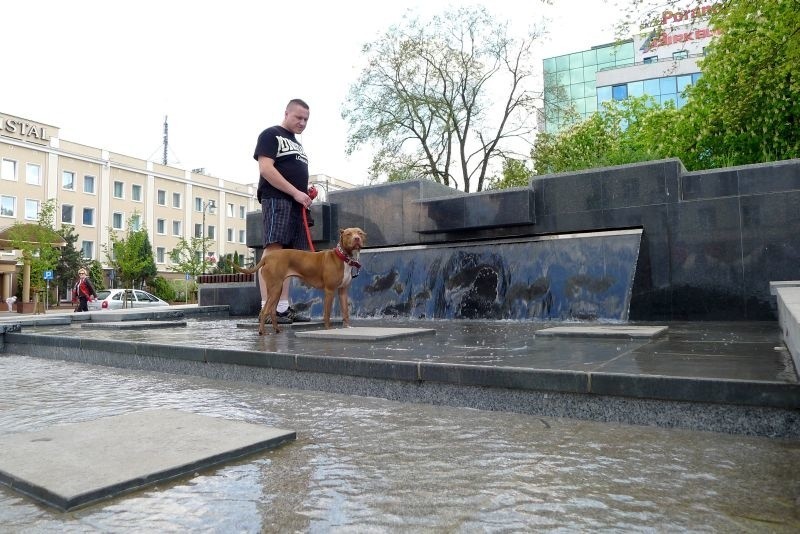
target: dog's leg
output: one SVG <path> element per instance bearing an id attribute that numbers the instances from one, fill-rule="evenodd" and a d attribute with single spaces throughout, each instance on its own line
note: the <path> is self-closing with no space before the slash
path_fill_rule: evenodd
<path id="1" fill-rule="evenodd" d="M 281 332 L 281 330 L 278 325 L 277 316 L 277 305 L 280 298 L 282 285 L 282 280 L 279 279 L 271 281 L 270 285 L 267 289 L 267 300 L 264 307 L 269 311 L 274 332 L 277 334 Z"/>
<path id="2" fill-rule="evenodd" d="M 264 335 L 264 326 L 268 310 L 267 304 L 265 300 L 265 304 L 262 307 L 259 314 L 259 325 L 258 332 L 259 336 Z"/>
<path id="3" fill-rule="evenodd" d="M 341 310 L 343 321 L 343 325 L 346 329 L 350 327 L 349 309 L 348 287 L 343 287 L 339 289 L 339 302 Z"/>
<path id="4" fill-rule="evenodd" d="M 324 299 L 323 319 L 326 330 L 331 328 L 331 316 L 334 297 L 334 290 L 326 288 L 325 290 Z"/>

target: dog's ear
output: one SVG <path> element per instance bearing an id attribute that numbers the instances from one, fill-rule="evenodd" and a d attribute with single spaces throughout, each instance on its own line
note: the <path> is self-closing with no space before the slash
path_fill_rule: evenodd
<path id="1" fill-rule="evenodd" d="M 343 234 L 345 230 L 346 229 L 341 228 L 339 229 L 339 233 L 340 239 Z"/>

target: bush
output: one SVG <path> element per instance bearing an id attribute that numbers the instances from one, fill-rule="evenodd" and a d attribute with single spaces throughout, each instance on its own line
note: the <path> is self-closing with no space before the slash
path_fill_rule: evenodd
<path id="1" fill-rule="evenodd" d="M 172 302 L 176 300 L 176 296 L 175 291 L 169 281 L 160 276 L 156 276 L 149 285 L 153 293 L 158 297 L 168 302 Z"/>

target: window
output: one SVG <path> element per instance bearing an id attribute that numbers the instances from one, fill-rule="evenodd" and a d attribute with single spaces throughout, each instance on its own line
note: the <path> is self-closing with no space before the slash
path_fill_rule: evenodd
<path id="1" fill-rule="evenodd" d="M 41 185 L 41 169 L 40 165 L 28 163 L 26 166 L 26 183 L 33 185 Z"/>
<path id="2" fill-rule="evenodd" d="M 215 227 L 211 225 L 207 226 L 207 237 L 210 239 L 216 239 L 215 236 Z"/>
<path id="3" fill-rule="evenodd" d="M 163 247 L 157 247 L 156 250 L 156 262 L 161 264 L 165 263 L 165 248 Z"/>
<path id="4" fill-rule="evenodd" d="M 686 88 L 692 84 L 692 79 L 691 75 L 682 75 L 677 77 L 677 89 L 679 93 L 684 91 Z"/>
<path id="5" fill-rule="evenodd" d="M 234 204 L 232 203 L 228 203 L 227 206 L 227 217 L 234 217 Z"/>
<path id="6" fill-rule="evenodd" d="M 165 228 L 166 223 L 165 219 L 157 219 L 156 224 L 156 230 L 157 234 L 163 235 L 166 233 Z"/>
<path id="7" fill-rule="evenodd" d="M 62 171 L 62 185 L 63 189 L 68 190 L 75 190 L 75 176 L 74 172 L 70 171 Z"/>
<path id="8" fill-rule="evenodd" d="M 123 227 L 123 214 L 118 212 L 116 212 L 112 214 L 112 228 L 115 230 L 121 230 Z"/>
<path id="9" fill-rule="evenodd" d="M 3 180 L 16 181 L 17 179 L 17 162 L 14 160 L 6 159 L 2 159 L 2 164 L 0 168 L 0 175 Z"/>
<path id="10" fill-rule="evenodd" d="M 597 87 L 597 94 L 598 108 L 604 102 L 611 100 L 611 87 L 609 86 Z"/>
<path id="11" fill-rule="evenodd" d="M 72 205 L 68 205 L 64 204 L 61 208 L 61 223 L 74 224 L 74 208 Z"/>
<path id="12" fill-rule="evenodd" d="M 179 193 L 173 193 L 172 198 L 172 206 L 175 208 L 181 208 L 181 194 Z"/>
<path id="13" fill-rule="evenodd" d="M 659 83 L 659 79 L 648 79 L 643 81 L 643 86 L 644 94 L 651 96 L 656 97 L 660 94 Z"/>
<path id="14" fill-rule="evenodd" d="M 245 219 L 246 215 L 246 211 L 245 206 L 241 205 L 239 207 L 239 218 L 241 219 Z"/>
<path id="15" fill-rule="evenodd" d="M 133 184 L 132 186 L 131 195 L 131 199 L 134 201 L 142 201 L 142 186 L 137 184 Z"/>
<path id="16" fill-rule="evenodd" d="M 95 177 L 90 175 L 84 175 L 84 193 L 95 194 Z"/>
<path id="17" fill-rule="evenodd" d="M 83 225 L 88 226 L 94 226 L 94 208 L 83 208 Z"/>
<path id="18" fill-rule="evenodd" d="M 679 50 L 681 51 L 677 51 L 673 52 L 672 56 L 674 60 L 678 60 L 687 59 L 689 55 L 687 50 Z"/>
<path id="19" fill-rule="evenodd" d="M 133 231 L 139 231 L 141 228 L 141 215 L 137 213 L 133 215 L 132 215 L 130 219 L 130 229 Z"/>
<path id="20" fill-rule="evenodd" d="M 245 243 L 245 239 L 246 233 L 245 235 L 245 230 L 239 230 L 239 242 L 243 244 Z"/>
<path id="21" fill-rule="evenodd" d="M 181 221 L 177 220 L 173 220 L 172 223 L 172 232 L 173 236 L 178 236 L 179 238 L 182 234 L 181 225 Z"/>
<path id="22" fill-rule="evenodd" d="M 82 241 L 81 249 L 82 255 L 84 259 L 94 259 L 94 245 L 93 241 Z"/>
<path id="23" fill-rule="evenodd" d="M 644 57 L 643 59 L 643 63 L 646 64 L 657 63 L 658 61 L 658 56 L 651 56 L 647 57 Z"/>
<path id="24" fill-rule="evenodd" d="M 201 212 L 202 210 L 202 198 L 200 197 L 195 197 L 195 211 L 197 212 Z"/>
<path id="25" fill-rule="evenodd" d="M 157 201 L 158 205 L 165 206 L 166 204 L 166 191 L 164 190 L 158 190 L 157 193 Z"/>
<path id="26" fill-rule="evenodd" d="M 38 220 L 39 214 L 40 204 L 38 200 L 32 199 L 25 199 L 25 219 L 32 220 Z"/>
<path id="27" fill-rule="evenodd" d="M 613 100 L 618 101 L 625 100 L 628 95 L 627 88 L 627 84 L 618 85 L 612 86 L 612 96 Z"/>
<path id="28" fill-rule="evenodd" d="M 194 237 L 197 238 L 201 238 L 203 237 L 202 232 L 202 224 L 195 224 L 194 227 Z"/>
<path id="29" fill-rule="evenodd" d="M 119 181 L 113 181 L 113 197 L 119 199 L 124 199 L 124 183 Z"/>
<path id="30" fill-rule="evenodd" d="M 659 78 L 659 88 L 662 95 L 677 93 L 677 82 L 676 76 L 667 76 L 669 77 Z"/>
<path id="31" fill-rule="evenodd" d="M 16 217 L 16 197 L 8 196 L 0 196 L 0 216 Z"/>
<path id="32" fill-rule="evenodd" d="M 234 240 L 234 231 L 232 228 L 228 228 L 227 231 L 227 241 L 229 242 L 233 242 Z"/>

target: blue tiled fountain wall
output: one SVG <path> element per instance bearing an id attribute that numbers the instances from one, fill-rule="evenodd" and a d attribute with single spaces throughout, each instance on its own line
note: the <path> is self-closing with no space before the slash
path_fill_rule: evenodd
<path id="1" fill-rule="evenodd" d="M 327 200 L 312 209 L 317 224 L 311 229 L 317 250 L 334 246 L 339 228 L 359 226 L 368 233 L 368 248 L 364 253 L 362 274 L 350 292 L 358 314 L 393 313 L 404 316 L 451 317 L 602 317 L 617 319 L 615 304 L 629 300 L 630 320 L 776 320 L 776 301 L 769 293 L 769 281 L 800 278 L 800 160 L 688 173 L 678 159 L 670 160 L 535 177 L 526 188 L 465 194 L 427 180 L 418 180 L 329 192 Z M 201 302 L 246 304 L 248 313 L 257 313 L 258 295 L 237 297 L 201 290 Z M 637 234 L 628 234 L 624 245 L 616 242 L 621 237 L 601 236 L 547 241 L 539 238 L 632 229 L 641 231 L 640 247 Z M 261 239 L 260 213 L 248 213 L 247 243 L 260 255 Z M 592 298 L 568 280 L 585 275 L 586 288 L 609 289 Z M 622 263 L 634 272 L 629 297 L 620 288 L 626 275 Z M 496 292 L 487 291 L 480 281 L 490 270 L 497 281 Z M 313 303 L 298 288 L 294 301 Z M 471 290 L 485 292 L 480 300 L 469 297 Z M 552 293 L 546 300 L 541 295 L 545 287 Z M 566 246 L 562 254 L 551 247 Z"/>

